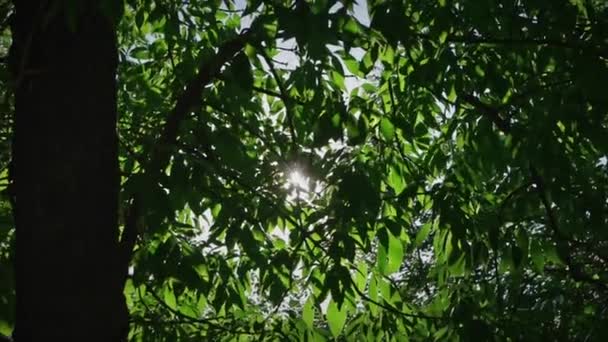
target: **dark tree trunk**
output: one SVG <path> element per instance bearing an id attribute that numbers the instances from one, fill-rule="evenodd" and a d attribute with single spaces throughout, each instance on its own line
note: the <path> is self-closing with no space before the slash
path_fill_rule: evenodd
<path id="1" fill-rule="evenodd" d="M 117 55 L 115 29 L 110 19 L 100 9 L 98 1 L 21 1 L 15 0 L 16 15 L 13 25 L 13 46 L 11 50 L 11 65 L 16 87 L 16 118 L 14 152 L 14 175 L 16 203 L 16 284 L 17 304 L 15 340 L 19 342 L 32 341 L 126 341 L 128 319 L 123 293 L 124 268 L 121 264 L 118 239 L 118 210 L 119 172 L 117 153 L 116 112 L 116 77 Z M 70 11 L 65 11 L 66 4 L 73 6 Z"/>

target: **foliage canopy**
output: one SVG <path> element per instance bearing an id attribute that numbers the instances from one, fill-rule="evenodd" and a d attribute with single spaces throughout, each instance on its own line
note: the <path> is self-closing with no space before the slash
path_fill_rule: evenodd
<path id="1" fill-rule="evenodd" d="M 137 198 L 142 213 L 136 224 L 139 232 L 124 294 L 131 314 L 131 341 L 257 340 L 313 341 L 504 340 L 608 340 L 608 295 L 608 97 L 603 87 L 608 77 L 608 8 L 603 1 L 586 0 L 556 1 L 451 0 L 369 1 L 182 1 L 126 0 L 117 29 L 119 40 L 118 93 L 122 226 L 128 223 L 130 199 Z M 10 264 L 14 251 L 14 230 L 7 189 L 13 104 L 7 66 L 0 63 L 0 151 L 2 199 L 0 205 L 0 332 L 9 333 L 13 325 L 14 285 Z M 0 55 L 6 55 L 10 44 L 9 3 L 1 7 Z"/>

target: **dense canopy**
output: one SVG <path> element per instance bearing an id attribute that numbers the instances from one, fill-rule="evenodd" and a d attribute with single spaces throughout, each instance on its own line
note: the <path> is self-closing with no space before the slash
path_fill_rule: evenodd
<path id="1" fill-rule="evenodd" d="M 120 174 L 119 224 L 124 237 L 133 232 L 134 246 L 124 291 L 130 315 L 129 341 L 385 341 L 556 340 L 607 341 L 608 337 L 608 123 L 608 7 L 603 0 L 516 0 L 302 1 L 128 0 L 114 12 L 118 42 L 117 97 Z M 14 280 L 15 230 L 11 206 L 10 169 L 15 104 L 9 62 L 13 5 L 0 1 L 0 190 L 0 333 L 10 335 L 15 323 L 15 285 Z M 78 27 L 78 1 L 64 1 L 68 26 Z"/>

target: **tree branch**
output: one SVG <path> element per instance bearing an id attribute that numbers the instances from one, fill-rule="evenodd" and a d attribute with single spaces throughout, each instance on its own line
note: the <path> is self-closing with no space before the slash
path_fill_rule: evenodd
<path id="1" fill-rule="evenodd" d="M 283 101 L 291 101 L 297 104 L 302 105 L 303 105 L 307 104 L 303 101 L 295 99 L 291 97 L 287 97 L 283 96 L 283 94 L 275 92 L 276 91 L 269 90 L 261 87 L 253 86 L 253 90 L 267 95 L 281 99 Z"/>
<path id="2" fill-rule="evenodd" d="M 192 109 L 202 104 L 201 92 L 219 73 L 222 67 L 234 57 L 237 53 L 243 49 L 251 35 L 250 31 L 246 31 L 220 46 L 216 54 L 209 60 L 202 61 L 199 67 L 198 72 L 186 85 L 182 94 L 178 97 L 175 105 L 168 116 L 161 136 L 158 140 L 148 162 L 145 166 L 145 172 L 149 173 L 153 179 L 159 177 L 169 162 L 171 146 L 175 145 L 178 137 L 179 127 Z M 121 261 L 123 268 L 127 271 L 138 234 L 137 227 L 137 222 L 143 214 L 137 196 L 131 199 L 127 213 L 134 216 L 127 219 L 121 239 Z"/>
<path id="3" fill-rule="evenodd" d="M 147 168 L 152 172 L 162 172 L 168 163 L 170 155 L 169 150 L 176 142 L 180 125 L 194 107 L 200 106 L 202 102 L 201 94 L 204 87 L 212 81 L 219 73 L 222 67 L 234 57 L 244 46 L 250 34 L 246 32 L 233 39 L 228 41 L 221 46 L 216 54 L 211 60 L 202 62 L 196 76 L 188 82 L 183 92 L 177 100 L 175 106 L 169 114 L 161 136 L 156 145 L 157 149 L 153 153 Z"/>

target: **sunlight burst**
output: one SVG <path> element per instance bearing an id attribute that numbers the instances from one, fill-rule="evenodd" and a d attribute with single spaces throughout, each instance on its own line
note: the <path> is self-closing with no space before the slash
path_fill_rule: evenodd
<path id="1" fill-rule="evenodd" d="M 308 177 L 307 177 L 300 172 L 300 171 L 296 169 L 290 172 L 288 181 L 290 185 L 300 190 L 309 191 L 309 186 Z"/>

